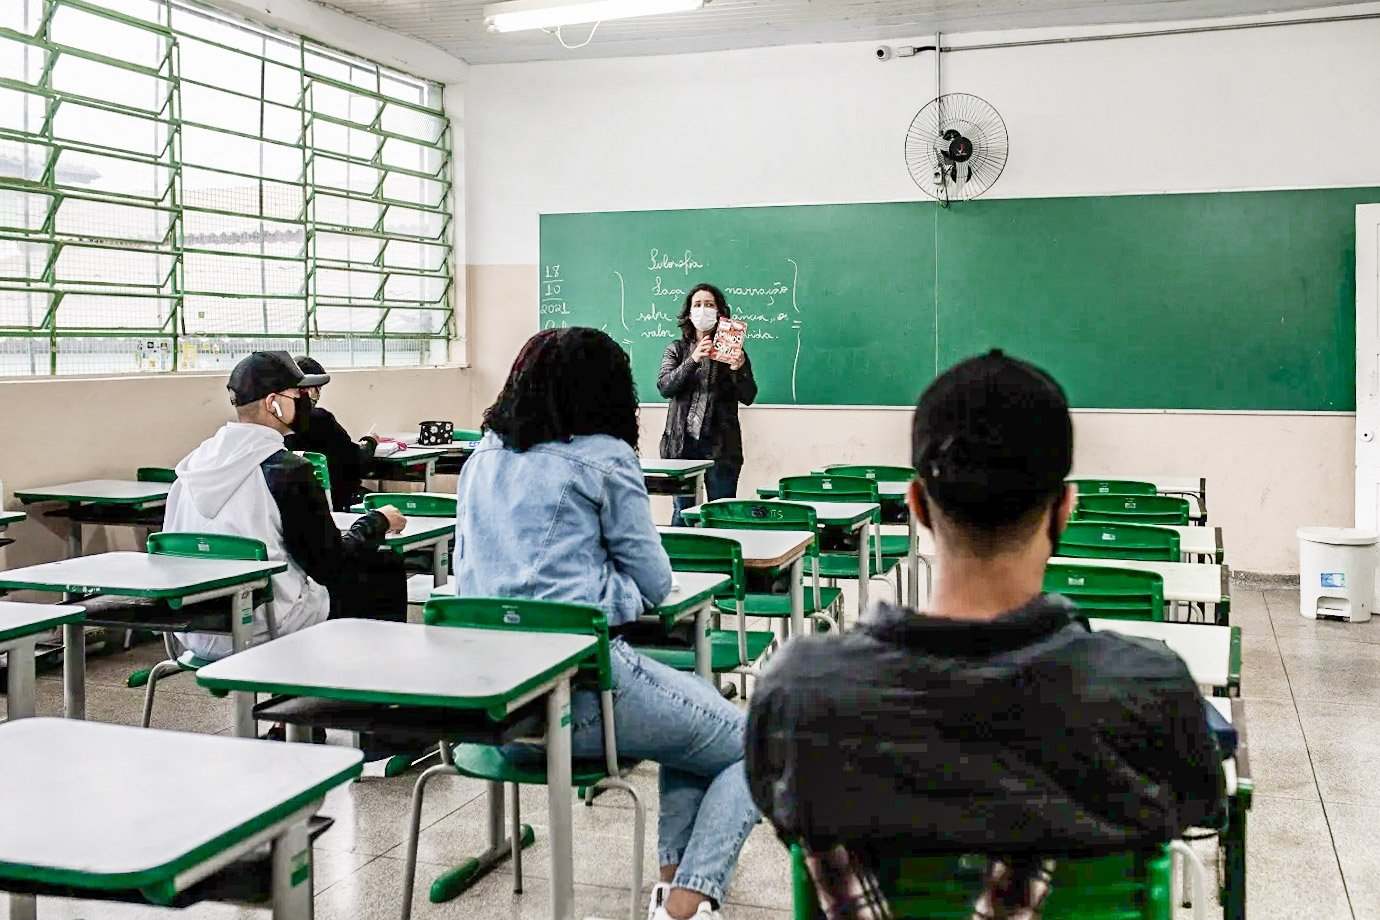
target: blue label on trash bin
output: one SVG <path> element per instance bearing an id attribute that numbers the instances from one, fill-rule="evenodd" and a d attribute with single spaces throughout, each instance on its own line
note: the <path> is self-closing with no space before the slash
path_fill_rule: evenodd
<path id="1" fill-rule="evenodd" d="M 1328 588 L 1346 588 L 1346 576 L 1344 572 L 1323 572 L 1320 577 L 1321 587 Z"/>

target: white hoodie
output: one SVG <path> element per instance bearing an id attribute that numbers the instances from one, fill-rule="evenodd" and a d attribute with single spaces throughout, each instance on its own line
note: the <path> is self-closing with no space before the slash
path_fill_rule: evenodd
<path id="1" fill-rule="evenodd" d="M 257 424 L 231 422 L 200 445 L 176 466 L 177 478 L 170 491 L 165 509 L 164 530 L 171 532 L 200 532 L 233 535 L 261 540 L 266 546 L 270 560 L 287 562 L 288 570 L 272 577 L 275 619 L 279 636 L 325 621 L 331 606 L 327 589 L 307 576 L 285 551 L 281 516 L 259 465 L 266 459 L 284 448 L 284 436 L 272 428 Z M 192 652 L 211 661 L 226 656 L 233 650 L 231 637 L 180 633 L 177 638 Z M 267 640 L 267 619 L 262 608 L 254 609 L 253 644 Z"/>

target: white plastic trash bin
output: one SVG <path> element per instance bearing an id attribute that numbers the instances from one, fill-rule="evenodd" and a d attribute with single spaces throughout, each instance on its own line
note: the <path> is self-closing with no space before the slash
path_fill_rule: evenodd
<path id="1" fill-rule="evenodd" d="M 1298 528 L 1300 568 L 1300 593 L 1301 615 L 1312 620 L 1321 617 L 1339 618 L 1354 622 L 1369 621 L 1375 600 L 1377 533 L 1349 528 L 1325 527 Z"/>

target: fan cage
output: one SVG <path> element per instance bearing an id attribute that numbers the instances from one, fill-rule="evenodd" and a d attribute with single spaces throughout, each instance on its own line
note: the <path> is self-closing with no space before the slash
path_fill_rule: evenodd
<path id="1" fill-rule="evenodd" d="M 944 203 L 954 200 L 971 200 L 988 190 L 1002 175 L 1009 151 L 1009 140 L 1005 123 L 994 107 L 981 97 L 964 93 L 943 94 L 932 100 L 918 112 L 908 128 L 905 140 L 905 155 L 908 170 L 913 180 L 927 194 Z M 944 131 L 954 129 L 973 144 L 972 156 L 964 162 L 957 163 L 947 157 L 948 141 L 943 138 Z"/>

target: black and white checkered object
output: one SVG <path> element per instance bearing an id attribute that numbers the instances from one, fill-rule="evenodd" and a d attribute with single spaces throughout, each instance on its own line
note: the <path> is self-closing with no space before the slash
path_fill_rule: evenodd
<path id="1" fill-rule="evenodd" d="M 454 427 L 453 421 L 422 421 L 420 425 L 418 444 L 424 446 L 446 446 L 451 444 Z"/>

